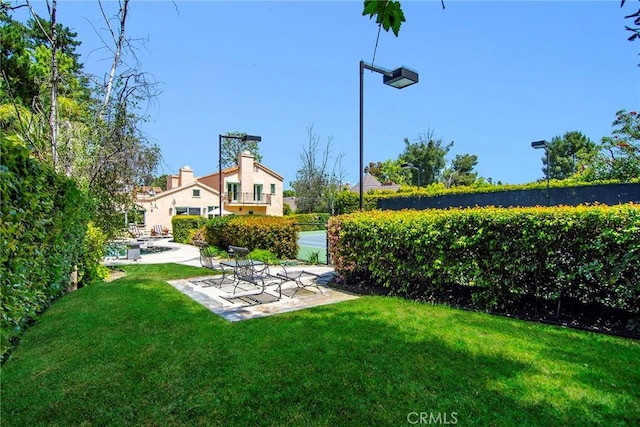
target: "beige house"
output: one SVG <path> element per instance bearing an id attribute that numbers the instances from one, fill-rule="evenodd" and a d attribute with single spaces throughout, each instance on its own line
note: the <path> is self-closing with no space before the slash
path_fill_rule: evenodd
<path id="1" fill-rule="evenodd" d="M 194 176 L 194 171 L 187 165 L 180 169 L 178 175 L 167 176 L 167 190 L 160 192 L 145 188 L 137 194 L 137 204 L 143 212 L 145 230 L 150 231 L 154 225 L 160 225 L 171 230 L 171 220 L 174 215 L 199 215 L 205 217 L 218 216 L 220 199 L 219 186 L 219 173 L 215 173 L 198 178 Z M 222 181 L 223 185 L 222 200 L 223 215 L 233 214 L 244 215 L 256 214 L 282 216 L 283 212 L 283 177 L 254 160 L 254 156 L 246 151 L 239 155 L 238 165 L 222 171 Z"/>

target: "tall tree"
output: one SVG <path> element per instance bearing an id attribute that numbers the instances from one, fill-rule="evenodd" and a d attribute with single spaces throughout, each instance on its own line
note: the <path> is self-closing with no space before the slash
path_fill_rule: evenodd
<path id="1" fill-rule="evenodd" d="M 421 185 L 427 185 L 439 181 L 446 164 L 445 157 L 453 145 L 453 142 L 446 144 L 440 138 L 436 139 L 432 130 L 425 133 L 420 134 L 417 141 L 412 142 L 405 138 L 405 150 L 399 157 L 400 163 L 411 163 L 422 170 L 420 179 Z M 417 185 L 418 179 L 418 171 L 411 170 L 412 175 L 411 182 Z"/>
<path id="2" fill-rule="evenodd" d="M 603 137 L 596 154 L 583 159 L 579 175 L 580 179 L 587 181 L 604 180 L 614 179 L 624 182 L 640 178 L 640 115 L 636 111 L 626 112 L 626 110 L 621 110 L 616 113 L 616 118 L 613 123 L 614 128 L 611 136 Z"/>
<path id="3" fill-rule="evenodd" d="M 43 161 L 53 164 L 77 181 L 80 187 L 93 198 L 95 210 L 94 221 L 110 235 L 123 226 L 118 214 L 134 203 L 133 189 L 152 173 L 159 160 L 159 148 L 148 142 L 140 130 L 142 104 L 158 93 L 146 73 L 134 68 L 121 66 L 125 61 L 114 61 L 117 65 L 113 78 L 110 96 L 106 96 L 109 78 L 101 82 L 96 78 L 90 80 L 82 74 L 82 67 L 74 50 L 78 44 L 73 33 L 56 21 L 57 3 L 53 2 L 47 19 L 40 18 L 31 6 L 32 18 L 26 25 L 15 21 L 8 15 L 12 10 L 3 3 L 0 9 L 0 35 L 2 35 L 0 101 L 0 126 L 3 132 L 16 135 L 27 141 L 34 154 Z M 134 55 L 127 40 L 123 45 L 122 54 Z M 124 23 L 123 8 L 112 19 Z M 14 70 L 27 79 L 22 82 L 10 75 Z M 10 64 L 11 70 L 5 71 L 5 63 Z"/>
<path id="4" fill-rule="evenodd" d="M 547 165 L 547 160 L 546 153 L 542 158 L 543 168 L 542 170 L 546 177 L 547 167 L 549 168 L 549 177 L 552 179 L 558 179 L 560 180 L 568 178 L 575 174 L 578 170 L 579 159 L 590 155 L 596 151 L 596 144 L 583 134 L 577 131 L 572 131 L 565 133 L 562 137 L 558 136 L 553 138 L 549 147 L 549 165 Z"/>
<path id="5" fill-rule="evenodd" d="M 341 162 L 342 154 L 338 155 L 334 160 L 333 166 L 329 166 L 332 159 L 332 138 L 329 137 L 324 148 L 320 148 L 320 138 L 313 132 L 313 126 L 307 127 L 308 140 L 307 145 L 303 147 L 303 151 L 300 155 L 301 165 L 296 174 L 296 180 L 292 184 L 295 191 L 297 211 L 301 213 L 318 212 L 333 212 L 335 196 L 340 189 L 342 178 Z"/>
<path id="6" fill-rule="evenodd" d="M 370 174 L 383 183 L 390 182 L 401 185 L 409 184 L 411 173 L 404 168 L 402 168 L 402 162 L 396 158 L 395 160 L 389 159 L 382 162 L 370 162 L 368 166 L 363 171 Z"/>
<path id="7" fill-rule="evenodd" d="M 238 138 L 222 138 L 222 163 L 221 167 L 224 168 L 230 167 L 238 164 L 238 158 L 239 154 L 246 150 L 252 153 L 257 162 L 262 162 L 262 156 L 259 150 L 259 143 L 256 141 L 243 141 L 242 138 L 247 134 L 244 132 L 229 132 L 224 135 L 234 136 Z"/>
<path id="8" fill-rule="evenodd" d="M 461 154 L 463 155 L 458 155 L 452 160 L 451 167 L 446 169 L 443 174 L 443 180 L 447 187 L 458 186 L 466 186 L 473 185 L 478 179 L 477 172 L 472 171 L 478 163 L 478 159 L 476 155 L 468 154 Z"/>

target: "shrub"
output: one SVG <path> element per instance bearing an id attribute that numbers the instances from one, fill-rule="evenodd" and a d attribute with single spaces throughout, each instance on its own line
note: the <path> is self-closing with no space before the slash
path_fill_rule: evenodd
<path id="1" fill-rule="evenodd" d="M 91 252 L 96 249 L 86 241 L 88 219 L 91 208 L 88 198 L 79 190 L 73 181 L 32 157 L 30 151 L 17 136 L 1 135 L 0 140 L 0 192 L 2 200 L 0 207 L 0 256 L 1 262 L 0 278 L 1 290 L 0 349 L 3 360 L 8 354 L 11 343 L 18 339 L 28 324 L 55 299 L 62 295 L 71 282 L 71 274 L 78 265 L 81 269 L 80 273 L 90 277 L 96 265 L 91 261 L 99 255 Z"/>
<path id="2" fill-rule="evenodd" d="M 300 231 L 306 231 L 325 230 L 327 222 L 330 218 L 330 214 L 326 213 L 310 213 L 306 214 L 294 214 L 287 217 L 294 221 L 299 228 Z"/>
<path id="3" fill-rule="evenodd" d="M 252 216 L 231 216 L 209 220 L 206 225 L 206 235 L 208 243 L 215 246 L 226 248 L 230 245 L 246 247 L 250 250 L 257 249 L 268 249 L 277 256 L 284 259 L 292 259 L 296 257 L 298 251 L 296 223 L 289 218 L 251 215 Z"/>
<path id="4" fill-rule="evenodd" d="M 249 257 L 254 260 L 263 262 L 269 265 L 275 265 L 279 264 L 280 260 L 276 255 L 267 250 L 263 249 L 255 249 L 249 253 Z"/>
<path id="5" fill-rule="evenodd" d="M 487 208 L 388 212 L 375 211 L 331 218 L 328 233 L 332 257 L 336 270 L 345 278 L 356 278 L 384 286 L 399 294 L 424 295 L 445 291 L 453 286 L 463 286 L 470 290 L 477 305 L 487 309 L 512 307 L 525 296 L 548 300 L 570 299 L 583 303 L 593 303 L 634 313 L 639 313 L 640 284 L 640 209 L 637 204 L 610 206 L 499 209 Z"/>
<path id="6" fill-rule="evenodd" d="M 172 217 L 172 225 L 174 241 L 180 243 L 190 244 L 191 233 L 193 230 L 197 230 L 204 225 L 206 221 L 203 217 L 195 215 L 178 215 Z"/>

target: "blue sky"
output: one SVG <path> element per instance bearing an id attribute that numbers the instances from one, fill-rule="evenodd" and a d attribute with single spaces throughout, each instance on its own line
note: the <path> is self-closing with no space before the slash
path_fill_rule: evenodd
<path id="1" fill-rule="evenodd" d="M 640 105 L 640 42 L 628 43 L 624 17 L 638 9 L 635 1 L 621 9 L 618 1 L 523 2 L 519 1 L 446 1 L 444 12 L 439 1 L 403 1 L 406 18 L 398 38 L 382 31 L 374 64 L 388 70 L 404 65 L 419 72 L 419 84 L 400 90 L 383 85 L 381 75 L 365 71 L 365 163 L 395 158 L 403 151 L 405 137 L 413 140 L 430 129 L 446 142 L 455 141 L 448 160 L 459 154 L 477 154 L 479 175 L 508 183 L 526 183 L 542 178 L 541 150 L 533 151 L 529 142 L 579 130 L 595 141 L 609 134 L 617 109 L 637 110 Z M 149 121 L 143 126 L 147 137 L 161 147 L 164 159 L 157 173 L 176 173 L 182 165 L 190 165 L 198 176 L 217 171 L 218 134 L 236 130 L 262 136 L 261 149 L 263 164 L 284 176 L 286 189 L 300 166 L 300 154 L 308 141 L 307 127 L 312 125 L 322 144 L 332 137 L 334 157 L 341 154 L 345 181 L 358 182 L 359 124 L 358 61 L 372 62 L 377 30 L 375 23 L 362 15 L 362 1 L 249 2 L 185 1 L 133 1 L 127 27 L 128 36 L 146 40 L 136 53 L 142 69 L 154 75 L 163 92 L 148 109 Z M 96 2 L 60 1 L 58 5 L 59 21 L 78 32 L 85 70 L 100 75 L 107 73 L 110 63 L 95 30 L 105 26 Z M 107 9 L 116 10 L 117 2 L 106 2 Z M 44 3 L 36 3 L 39 10 L 44 11 Z"/>

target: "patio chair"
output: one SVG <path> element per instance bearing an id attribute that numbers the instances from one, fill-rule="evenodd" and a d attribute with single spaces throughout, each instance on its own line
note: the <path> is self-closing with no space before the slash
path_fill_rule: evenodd
<path id="1" fill-rule="evenodd" d="M 157 224 L 152 227 L 152 234 L 157 237 L 165 236 L 168 234 L 166 233 L 165 233 L 163 225 Z"/>
<path id="2" fill-rule="evenodd" d="M 234 274 L 236 281 L 233 292 L 234 294 L 240 282 L 247 282 L 263 288 L 260 293 L 264 293 L 267 285 L 278 284 L 279 300 L 282 296 L 281 284 L 284 282 L 282 278 L 270 274 L 268 265 L 264 263 L 251 259 L 248 248 L 233 246 L 229 246 L 229 252 L 233 260 L 231 264 L 234 269 Z"/>
<path id="3" fill-rule="evenodd" d="M 129 232 L 132 237 L 137 239 L 140 240 L 146 239 L 146 237 L 147 237 L 145 232 L 139 229 L 139 227 L 135 224 L 129 224 Z"/>

